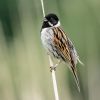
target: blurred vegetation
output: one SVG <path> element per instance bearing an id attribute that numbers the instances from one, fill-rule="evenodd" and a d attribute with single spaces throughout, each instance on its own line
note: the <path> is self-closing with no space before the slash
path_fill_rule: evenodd
<path id="1" fill-rule="evenodd" d="M 49 65 L 48 58 L 42 46 L 40 38 L 40 31 L 42 23 L 43 18 L 42 17 L 42 12 L 41 7 L 40 0 L 0 0 L 0 100 L 54 100 L 53 87 L 52 85 L 51 74 L 49 70 Z M 74 79 L 71 73 L 66 66 L 67 65 L 62 64 L 58 67 L 56 72 L 59 92 L 60 100 L 100 100 L 100 51 L 100 0 L 44 0 L 46 14 L 52 12 L 57 14 L 60 18 L 62 25 L 64 29 L 68 34 L 71 39 L 74 43 L 80 56 L 80 58 L 86 66 L 82 67 L 78 63 L 78 70 L 81 89 L 81 93 L 78 92 Z"/>

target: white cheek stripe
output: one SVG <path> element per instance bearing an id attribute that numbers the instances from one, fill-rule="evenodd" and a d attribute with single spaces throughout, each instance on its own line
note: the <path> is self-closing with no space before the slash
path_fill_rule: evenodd
<path id="1" fill-rule="evenodd" d="M 54 27 L 53 26 L 53 24 L 49 22 L 48 22 L 50 26 Z"/>

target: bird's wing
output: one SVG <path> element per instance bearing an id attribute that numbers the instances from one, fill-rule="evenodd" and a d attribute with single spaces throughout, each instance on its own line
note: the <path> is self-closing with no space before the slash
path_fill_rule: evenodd
<path id="1" fill-rule="evenodd" d="M 79 57 L 77 54 L 77 52 L 72 42 L 68 37 L 67 39 L 67 44 L 70 50 L 70 53 L 75 65 L 77 64 L 77 60 Z"/>
<path id="2" fill-rule="evenodd" d="M 66 44 L 67 40 L 66 35 L 62 32 L 64 31 L 59 28 L 59 27 L 55 27 L 54 29 L 53 27 L 54 34 L 53 43 L 55 47 L 58 51 L 56 52 L 59 52 L 59 56 L 60 55 L 62 60 L 66 62 L 66 61 L 70 62 L 71 58 L 70 57 L 70 52 L 68 48 L 68 45 Z"/>
<path id="3" fill-rule="evenodd" d="M 70 51 L 71 49 L 73 59 L 75 64 L 77 64 L 77 60 L 81 65 L 84 65 L 82 61 L 80 60 L 77 52 L 71 40 L 68 38 L 67 41 L 68 39 L 68 44 Z"/>
<path id="4" fill-rule="evenodd" d="M 72 43 L 67 36 L 63 30 L 59 27 L 55 27 L 54 29 L 53 27 L 54 34 L 54 38 L 53 43 L 55 47 L 58 51 L 61 57 L 61 58 L 64 62 L 68 62 L 70 64 L 70 68 L 73 74 L 77 85 L 79 90 L 80 90 L 79 85 L 79 81 L 77 75 L 76 64 L 76 60 L 75 62 L 76 58 L 76 51 L 74 51 L 74 47 Z"/>

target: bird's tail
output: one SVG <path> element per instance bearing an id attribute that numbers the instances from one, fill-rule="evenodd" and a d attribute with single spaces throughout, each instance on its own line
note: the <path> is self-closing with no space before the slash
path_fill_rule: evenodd
<path id="1" fill-rule="evenodd" d="M 76 68 L 75 67 L 71 67 L 72 72 L 75 79 L 75 81 L 79 91 L 80 93 L 80 87 L 79 80 L 77 74 Z"/>

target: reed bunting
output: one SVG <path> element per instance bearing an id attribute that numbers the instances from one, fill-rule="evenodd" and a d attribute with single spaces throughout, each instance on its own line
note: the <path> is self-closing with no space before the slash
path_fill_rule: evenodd
<path id="1" fill-rule="evenodd" d="M 69 65 L 69 67 L 73 74 L 78 88 L 80 92 L 80 90 L 79 81 L 77 75 L 77 71 L 76 66 L 77 62 L 81 63 L 81 64 L 83 63 L 79 60 L 79 56 L 78 56 L 75 48 L 73 44 L 66 33 L 63 30 L 60 25 L 60 22 L 58 17 L 54 14 L 49 14 L 45 16 L 43 22 L 41 32 L 41 37 L 42 43 L 48 54 L 54 57 L 55 59 L 56 57 L 59 61 L 63 61 Z M 51 67 L 53 69 L 54 67 L 55 66 Z"/>

